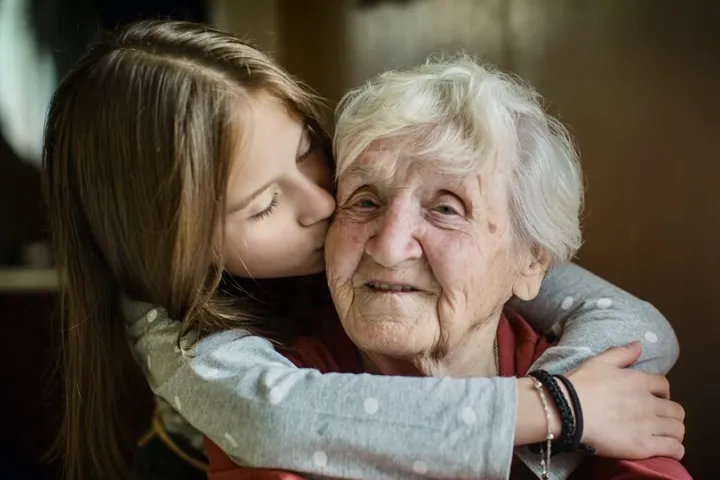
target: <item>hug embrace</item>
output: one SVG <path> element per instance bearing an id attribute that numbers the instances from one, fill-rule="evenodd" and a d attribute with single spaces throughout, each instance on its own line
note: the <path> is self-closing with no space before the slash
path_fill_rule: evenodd
<path id="1" fill-rule="evenodd" d="M 677 339 L 668 323 L 653 307 L 569 262 L 581 244 L 582 172 L 568 130 L 544 111 L 538 94 L 520 80 L 466 56 L 432 58 L 416 68 L 385 72 L 346 94 L 338 106 L 333 136 L 323 120 L 321 99 L 257 49 L 231 35 L 202 25 L 162 20 L 130 24 L 96 42 L 62 82 L 51 102 L 44 144 L 45 188 L 62 279 L 63 369 L 68 410 L 54 451 L 65 459 L 69 479 L 162 478 L 161 467 L 126 466 L 118 430 L 123 422 L 117 400 L 128 346 L 158 400 L 152 432 L 187 470 L 187 478 L 235 479 L 366 478 L 507 478 L 688 479 L 683 466 L 684 410 L 670 399 L 666 374 L 678 357 Z"/>

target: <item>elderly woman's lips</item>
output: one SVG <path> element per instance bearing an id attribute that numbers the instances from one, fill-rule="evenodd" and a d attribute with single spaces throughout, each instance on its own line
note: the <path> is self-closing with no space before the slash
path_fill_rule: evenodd
<path id="1" fill-rule="evenodd" d="M 369 282 L 364 285 L 370 288 L 382 292 L 415 292 L 420 290 L 410 285 L 400 284 L 396 284 L 377 282 Z"/>

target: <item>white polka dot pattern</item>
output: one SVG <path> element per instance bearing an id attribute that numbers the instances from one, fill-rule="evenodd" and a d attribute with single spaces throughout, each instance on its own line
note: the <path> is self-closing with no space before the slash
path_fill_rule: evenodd
<path id="1" fill-rule="evenodd" d="M 285 368 L 275 368 L 268 371 L 265 376 L 264 382 L 270 389 L 268 393 L 268 399 L 271 404 L 276 405 L 283 401 L 290 393 L 290 391 L 295 384 L 303 377 L 295 371 Z"/>
<path id="2" fill-rule="evenodd" d="M 610 307 L 612 304 L 612 300 L 608 298 L 602 298 L 598 300 L 596 304 L 598 308 L 602 309 L 606 309 Z"/>
<path id="3" fill-rule="evenodd" d="M 366 413 L 371 415 L 376 413 L 377 412 L 379 408 L 379 404 L 378 400 L 372 397 L 367 397 L 369 398 L 366 398 L 363 404 L 364 409 Z"/>
<path id="4" fill-rule="evenodd" d="M 227 372 L 221 369 L 216 368 L 203 364 L 197 364 L 195 367 L 195 371 L 199 377 L 208 380 L 215 380 L 220 379 L 226 376 Z"/>
<path id="5" fill-rule="evenodd" d="M 657 334 L 656 334 L 653 332 L 649 331 L 645 333 L 645 339 L 650 343 L 657 343 L 659 339 L 658 338 Z"/>
<path id="6" fill-rule="evenodd" d="M 146 319 L 148 323 L 151 323 L 152 322 L 157 318 L 158 314 L 158 313 L 156 309 L 151 309 L 146 315 Z"/>
<path id="7" fill-rule="evenodd" d="M 270 404 L 276 405 L 280 403 L 285 397 L 286 392 L 282 388 L 278 387 L 273 387 L 269 392 L 268 397 Z"/>
<path id="8" fill-rule="evenodd" d="M 420 461 L 415 461 L 413 465 L 413 469 L 415 473 L 422 475 L 427 473 L 428 469 L 427 465 L 424 462 Z"/>
<path id="9" fill-rule="evenodd" d="M 328 461 L 327 454 L 323 451 L 316 451 L 313 455 L 313 463 L 317 466 L 322 467 L 326 466 Z"/>
<path id="10" fill-rule="evenodd" d="M 568 296 L 563 299 L 563 300 L 561 304 L 561 309 L 566 310 L 570 309 L 574 302 L 574 298 L 572 296 Z"/>
<path id="11" fill-rule="evenodd" d="M 474 411 L 471 407 L 464 407 L 461 411 L 461 417 L 464 422 L 469 425 L 472 425 L 477 419 L 476 413 Z"/>
<path id="12" fill-rule="evenodd" d="M 175 406 L 179 412 L 182 408 L 180 400 L 178 396 L 175 396 L 174 398 Z"/>

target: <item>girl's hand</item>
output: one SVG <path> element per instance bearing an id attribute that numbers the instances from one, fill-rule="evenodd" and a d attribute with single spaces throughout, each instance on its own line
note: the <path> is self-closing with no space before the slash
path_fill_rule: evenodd
<path id="1" fill-rule="evenodd" d="M 635 362 L 640 355 L 642 348 L 640 342 L 634 342 L 624 347 L 616 347 L 588 360 L 567 376 L 577 391 L 583 412 L 584 432 L 582 442 L 595 448 L 598 455 L 620 459 L 636 460 L 657 456 L 665 456 L 680 460 L 684 455 L 683 439 L 685 432 L 684 420 L 685 412 L 679 404 L 670 400 L 670 389 L 668 380 L 663 375 L 651 374 L 627 368 Z"/>

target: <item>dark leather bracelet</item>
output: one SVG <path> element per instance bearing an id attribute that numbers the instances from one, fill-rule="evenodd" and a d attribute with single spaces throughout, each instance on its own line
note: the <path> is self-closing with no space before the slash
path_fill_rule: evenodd
<path id="1" fill-rule="evenodd" d="M 580 401 L 576 391 L 571 381 L 563 375 L 559 375 L 554 375 L 554 377 L 561 381 L 567 390 L 573 407 L 575 420 L 575 431 L 574 431 L 572 447 L 573 451 L 580 450 L 584 451 L 589 454 L 595 454 L 595 448 L 585 444 L 581 443 L 584 426 L 584 420 Z"/>
<path id="2" fill-rule="evenodd" d="M 568 392 L 574 413 L 575 425 L 572 443 L 572 450 L 574 451 L 579 449 L 580 447 L 584 426 L 583 414 L 579 398 L 575 389 L 569 379 L 562 375 L 553 375 L 557 379 L 563 384 Z"/>

